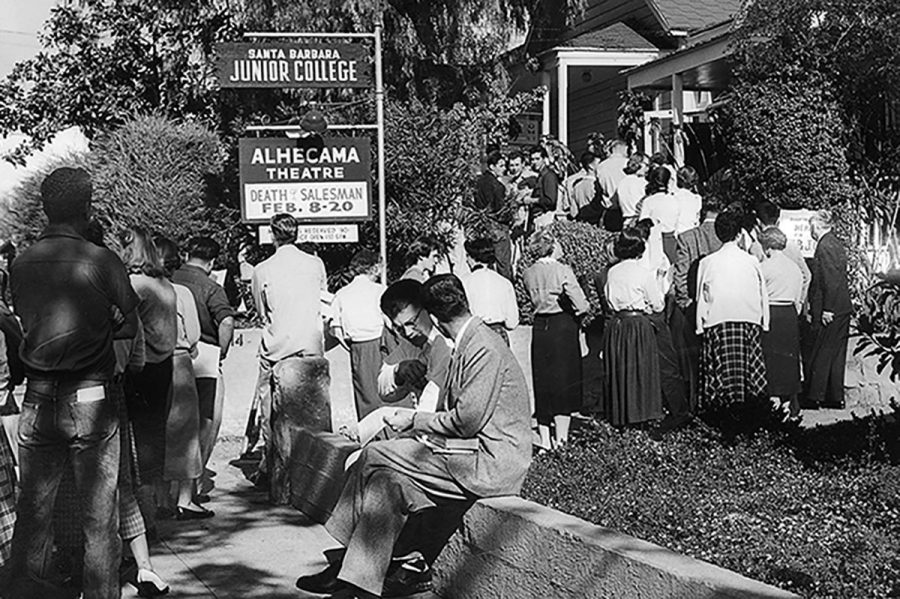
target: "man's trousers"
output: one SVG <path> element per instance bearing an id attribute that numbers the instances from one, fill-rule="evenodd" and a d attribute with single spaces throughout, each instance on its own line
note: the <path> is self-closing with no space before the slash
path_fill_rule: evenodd
<path id="1" fill-rule="evenodd" d="M 325 527 L 333 537 L 345 546 L 346 550 L 339 578 L 368 592 L 379 595 L 398 540 L 410 516 L 431 508 L 457 507 L 474 499 L 450 476 L 446 456 L 436 455 L 425 445 L 413 439 L 404 438 L 372 443 L 363 449 L 358 461 L 352 466 L 340 498 Z M 429 546 L 422 551 L 425 555 L 436 556 L 439 551 Z M 426 542 L 441 538 L 441 545 L 449 535 L 436 534 L 430 539 L 421 539 Z M 413 548 L 405 545 L 401 551 L 405 553 Z"/>
<path id="2" fill-rule="evenodd" d="M 813 327 L 815 338 L 808 364 L 808 381 L 806 405 L 813 407 L 844 408 L 844 384 L 846 360 L 851 314 L 836 315 L 829 325 Z"/>

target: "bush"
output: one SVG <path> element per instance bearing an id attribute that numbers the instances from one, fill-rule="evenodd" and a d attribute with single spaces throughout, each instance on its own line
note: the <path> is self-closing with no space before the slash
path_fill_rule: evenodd
<path id="1" fill-rule="evenodd" d="M 873 416 L 822 429 L 762 433 L 725 440 L 707 425 L 695 424 L 656 443 L 638 429 L 617 430 L 599 422 L 575 432 L 569 447 L 536 459 L 522 493 L 528 499 L 809 597 L 896 597 L 900 591 L 900 468 L 897 464 L 899 428 L 895 414 L 888 418 Z"/>
<path id="2" fill-rule="evenodd" d="M 594 277 L 608 265 L 607 245 L 616 235 L 601 228 L 585 223 L 563 220 L 555 222 L 550 228 L 562 247 L 563 253 L 562 261 L 572 267 L 582 289 L 585 293 L 591 306 L 590 312 L 585 322 L 590 323 L 602 310 L 601 302 L 594 284 Z M 516 279 L 516 287 L 522 324 L 531 324 L 533 317 L 533 308 L 520 274 L 535 262 L 536 257 L 529 253 L 526 240 L 526 248 L 519 266 L 519 275 Z"/>
<path id="3" fill-rule="evenodd" d="M 46 175 L 61 166 L 82 166 L 91 170 L 94 190 L 93 213 L 104 224 L 110 242 L 115 246 L 119 234 L 128 226 L 139 225 L 182 242 L 197 234 L 216 234 L 223 241 L 230 224 L 237 224 L 235 214 L 216 205 L 215 198 L 209 197 L 221 168 L 223 158 L 217 136 L 201 126 L 191 123 L 181 123 L 160 117 L 138 117 L 93 143 L 89 154 L 63 157 L 34 172 L 11 193 L 9 213 L 0 219 L 1 234 L 23 245 L 32 244 L 46 224 L 41 208 L 40 185 Z"/>

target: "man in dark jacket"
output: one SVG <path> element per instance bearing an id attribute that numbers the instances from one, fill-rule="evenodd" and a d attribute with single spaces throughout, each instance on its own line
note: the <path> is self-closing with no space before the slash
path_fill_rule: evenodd
<path id="1" fill-rule="evenodd" d="M 832 231 L 833 219 L 830 211 L 823 210 L 816 213 L 810 220 L 812 237 L 818 241 L 812 265 L 812 280 L 809 293 L 812 330 L 815 338 L 808 364 L 807 394 L 805 408 L 844 408 L 844 379 L 847 347 L 852 309 L 847 276 L 847 253 L 843 244 Z"/>
<path id="2" fill-rule="evenodd" d="M 497 272 L 512 281 L 512 246 L 510 233 L 512 216 L 512 210 L 507 201 L 507 189 L 500 179 L 506 172 L 506 160 L 500 152 L 493 152 L 486 157 L 486 169 L 477 179 L 475 185 L 474 200 L 476 208 L 485 212 L 490 221 L 491 235 L 495 251 Z"/>

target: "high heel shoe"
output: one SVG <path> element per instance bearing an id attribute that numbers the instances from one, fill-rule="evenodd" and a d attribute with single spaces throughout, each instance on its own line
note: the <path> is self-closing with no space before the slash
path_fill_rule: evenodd
<path id="1" fill-rule="evenodd" d="M 176 514 L 175 519 L 179 521 L 206 519 L 214 516 L 214 512 L 210 510 L 203 508 L 200 510 L 189 509 L 184 507 L 178 506 L 176 509 Z"/>
<path id="2" fill-rule="evenodd" d="M 168 594 L 169 590 L 169 586 L 164 583 L 155 572 L 151 570 L 141 569 L 138 570 L 137 579 L 135 583 L 139 597 L 150 598 Z"/>

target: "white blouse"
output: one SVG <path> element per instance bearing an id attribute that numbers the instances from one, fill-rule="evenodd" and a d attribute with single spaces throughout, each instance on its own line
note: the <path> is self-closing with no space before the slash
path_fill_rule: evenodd
<path id="1" fill-rule="evenodd" d="M 664 306 L 664 299 L 659 287 L 656 274 L 642 266 L 639 259 L 631 259 L 620 262 L 609 269 L 604 290 L 606 302 L 613 311 L 640 311 L 648 313 L 663 311 Z"/>

